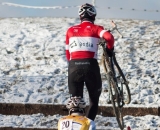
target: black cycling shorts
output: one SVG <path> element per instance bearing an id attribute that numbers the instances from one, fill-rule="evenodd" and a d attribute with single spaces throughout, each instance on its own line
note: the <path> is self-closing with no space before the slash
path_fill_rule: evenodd
<path id="1" fill-rule="evenodd" d="M 83 97 L 83 92 L 84 84 L 85 84 L 89 94 L 90 99 L 99 99 L 99 97 L 101 93 L 102 83 L 101 79 L 100 70 L 98 63 L 96 59 L 76 59 L 78 60 L 73 60 L 69 61 L 68 76 L 68 80 L 69 92 L 71 95 L 72 96 L 79 96 Z"/>

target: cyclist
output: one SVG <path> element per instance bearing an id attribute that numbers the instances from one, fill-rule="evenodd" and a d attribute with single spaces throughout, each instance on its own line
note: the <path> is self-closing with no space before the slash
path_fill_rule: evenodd
<path id="1" fill-rule="evenodd" d="M 66 106 L 69 111 L 69 115 L 64 117 L 59 120 L 58 125 L 58 130 L 95 130 L 96 128 L 94 121 L 93 121 L 88 118 L 84 116 L 85 110 L 86 105 L 84 101 L 81 97 L 71 97 L 67 105 Z"/>
<path id="2" fill-rule="evenodd" d="M 77 96 L 81 96 L 83 99 L 83 94 L 84 82 L 89 93 L 90 105 L 86 113 L 86 116 L 92 120 L 94 120 L 96 116 L 98 109 L 99 98 L 101 93 L 102 85 L 100 70 L 97 60 L 98 43 L 100 39 L 100 38 L 104 38 L 107 42 L 106 49 L 109 56 L 112 56 L 112 52 L 114 48 L 114 38 L 112 34 L 108 31 L 104 30 L 104 27 L 99 25 L 94 24 L 95 18 L 97 13 L 95 8 L 93 5 L 86 3 L 80 7 L 78 12 L 80 17 L 81 23 L 78 25 L 73 26 L 68 29 L 66 35 L 66 57 L 69 62 L 68 71 L 68 80 L 69 92 L 71 96 L 72 97 Z"/>

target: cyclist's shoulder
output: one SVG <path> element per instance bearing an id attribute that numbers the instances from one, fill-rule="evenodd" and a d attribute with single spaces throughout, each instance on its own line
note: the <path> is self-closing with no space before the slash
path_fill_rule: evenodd
<path id="1" fill-rule="evenodd" d="M 94 26 L 96 26 L 98 28 L 104 29 L 104 27 L 103 26 L 98 24 L 94 24 Z"/>
<path id="2" fill-rule="evenodd" d="M 94 121 L 86 117 L 86 123 L 89 128 L 89 130 L 96 130 L 96 126 Z"/>
<path id="3" fill-rule="evenodd" d="M 95 130 L 96 126 L 95 127 L 95 122 L 94 121 L 90 119 L 85 116 L 79 116 L 75 117 L 78 118 L 72 121 L 75 122 L 79 124 L 81 124 L 82 127 L 80 127 L 84 130 Z"/>
<path id="4" fill-rule="evenodd" d="M 66 120 L 67 119 L 71 119 L 76 122 L 82 123 L 86 122 L 84 123 L 89 123 L 93 120 L 91 120 L 85 116 L 77 115 L 69 115 L 62 118 Z"/>
<path id="5" fill-rule="evenodd" d="M 78 28 L 82 25 L 80 24 L 76 24 L 71 26 L 68 28 L 68 30 L 76 28 Z"/>
<path id="6" fill-rule="evenodd" d="M 60 121 L 58 122 L 62 122 L 66 121 L 64 122 L 69 121 L 80 124 L 83 126 L 89 126 L 89 125 L 94 123 L 95 122 L 90 119 L 84 116 L 75 115 L 77 116 L 67 115 L 69 116 L 65 116 L 58 120 Z"/>
<path id="7" fill-rule="evenodd" d="M 70 115 L 62 117 L 59 121 L 59 128 L 61 123 L 62 124 L 69 122 L 67 123 L 71 122 L 69 123 L 84 130 L 95 130 L 95 126 L 96 128 L 94 121 L 93 121 L 85 116 L 77 115 Z"/>

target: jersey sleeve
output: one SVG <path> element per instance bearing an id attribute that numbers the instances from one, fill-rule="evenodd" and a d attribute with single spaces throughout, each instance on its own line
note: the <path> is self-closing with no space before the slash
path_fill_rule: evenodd
<path id="1" fill-rule="evenodd" d="M 68 36 L 69 32 L 69 30 L 68 28 L 66 35 L 66 43 L 65 48 L 66 54 L 66 58 L 69 62 L 70 58 L 69 45 L 69 34 Z"/>
<path id="2" fill-rule="evenodd" d="M 114 46 L 114 38 L 112 34 L 108 31 L 104 29 L 104 28 L 100 26 L 99 29 L 99 35 L 100 37 L 105 39 L 107 43 L 106 45 L 108 49 L 112 49 Z"/>
<path id="3" fill-rule="evenodd" d="M 114 38 L 112 34 L 110 32 L 106 31 L 103 36 L 104 40 L 105 39 L 107 43 L 107 45 L 106 45 L 108 49 L 112 49 L 114 46 Z"/>

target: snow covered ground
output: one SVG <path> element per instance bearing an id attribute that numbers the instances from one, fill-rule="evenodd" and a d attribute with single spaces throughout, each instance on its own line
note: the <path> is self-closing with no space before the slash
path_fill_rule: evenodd
<path id="1" fill-rule="evenodd" d="M 8 18 L 4 19 L 0 19 L 0 60 L 0 103 L 30 103 L 53 104 L 65 104 L 69 96 L 68 91 L 67 76 L 67 64 L 65 56 L 65 34 L 67 29 L 71 26 L 79 23 L 79 19 L 73 18 Z M 125 20 L 114 19 L 118 26 L 119 30 L 123 35 L 123 38 L 119 38 L 117 33 L 113 32 L 115 39 L 115 51 L 118 62 L 127 78 L 131 92 L 132 100 L 130 104 L 125 106 L 133 107 L 131 106 L 137 107 L 141 106 L 148 107 L 158 107 L 160 103 L 160 47 L 160 21 Z M 51 115 L 47 117 L 40 113 L 38 114 L 30 115 L 12 116 L 0 115 L 0 127 L 8 126 L 19 127 L 34 127 L 57 128 L 57 122 L 61 115 Z M 125 125 L 130 125 L 134 129 L 160 129 L 160 117 L 151 115 L 147 115 L 143 117 L 134 117 L 129 115 L 124 117 Z M 119 128 L 114 117 L 102 117 L 98 114 L 95 121 L 98 129 L 114 129 Z M 106 105 L 106 96 L 107 82 L 103 80 L 103 91 L 101 95 L 99 105 Z M 97 19 L 95 23 L 102 25 L 109 29 L 111 28 L 110 21 L 112 20 L 101 19 Z M 88 97 L 86 87 L 84 90 L 84 98 L 88 104 Z M 99 63 L 100 61 L 102 50 L 99 47 Z M 102 65 L 101 66 L 101 74 L 103 79 L 104 72 Z"/>

